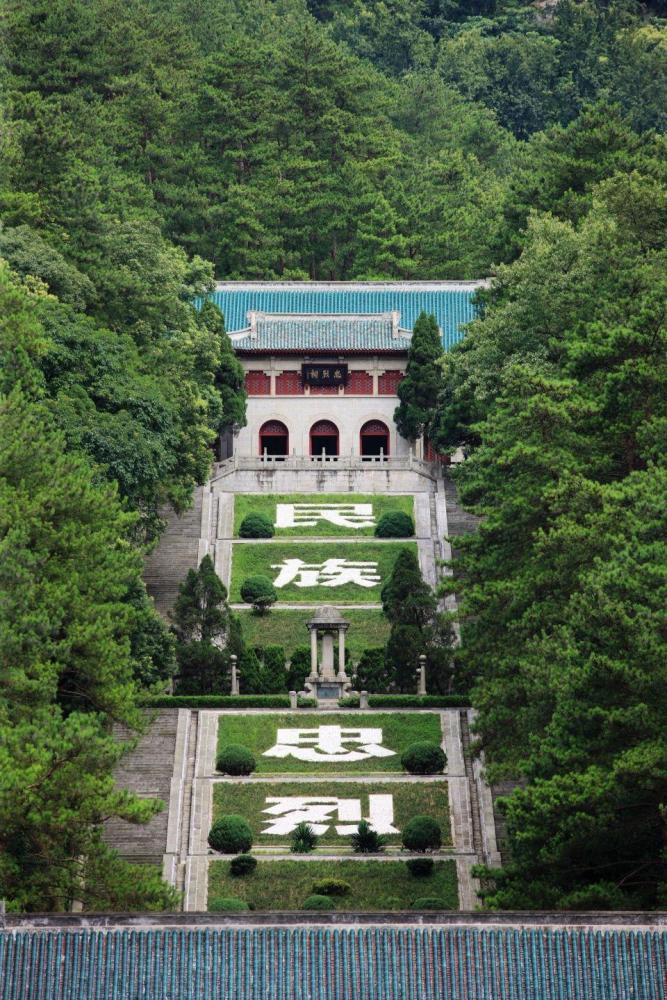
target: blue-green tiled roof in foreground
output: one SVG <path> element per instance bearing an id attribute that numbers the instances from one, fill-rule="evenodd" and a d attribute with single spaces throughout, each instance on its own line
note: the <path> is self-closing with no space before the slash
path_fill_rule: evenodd
<path id="1" fill-rule="evenodd" d="M 658 931 L 514 929 L 414 928 L 371 927 L 350 929 L 242 928 L 211 929 L 27 931 L 0 934 L 0 997 L 4 1000 L 204 1000 L 631 1000 L 664 1000 L 667 983 L 667 934 Z"/>
<path id="2" fill-rule="evenodd" d="M 273 350 L 307 352 L 329 351 L 392 352 L 407 352 L 410 342 L 407 336 L 394 335 L 391 316 L 360 315 L 352 316 L 329 316 L 311 315 L 303 318 L 277 315 L 257 317 L 254 331 L 232 339 L 236 350 L 264 353 Z"/>
<path id="3" fill-rule="evenodd" d="M 211 297 L 224 313 L 227 332 L 232 333 L 249 328 L 248 311 L 258 311 L 273 314 L 313 313 L 320 314 L 378 314 L 397 310 L 400 314 L 400 328 L 411 330 L 421 310 L 434 314 L 442 332 L 444 346 L 448 349 L 462 337 L 461 326 L 474 318 L 473 297 L 478 288 L 486 282 L 353 282 L 346 283 L 300 282 L 221 282 Z"/>

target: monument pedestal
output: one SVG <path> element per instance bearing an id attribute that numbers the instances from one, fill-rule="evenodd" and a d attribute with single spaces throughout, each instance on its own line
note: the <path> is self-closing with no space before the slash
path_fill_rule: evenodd
<path id="1" fill-rule="evenodd" d="M 305 683 L 305 691 L 319 700 L 330 700 L 334 702 L 348 693 L 351 689 L 351 683 L 345 672 L 345 634 L 349 626 L 338 610 L 330 606 L 319 607 L 307 626 L 311 635 L 311 672 Z M 335 670 L 334 657 L 335 636 L 338 635 L 338 671 Z M 321 653 L 318 658 L 318 640 L 321 636 Z"/>

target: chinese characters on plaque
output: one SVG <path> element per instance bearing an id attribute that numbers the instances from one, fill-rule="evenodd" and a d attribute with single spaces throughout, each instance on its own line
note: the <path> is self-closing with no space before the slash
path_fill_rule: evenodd
<path id="1" fill-rule="evenodd" d="M 304 385 L 320 387 L 325 386 L 337 386 L 346 385 L 348 377 L 348 365 L 341 363 L 304 363 L 302 366 L 302 380 Z"/>

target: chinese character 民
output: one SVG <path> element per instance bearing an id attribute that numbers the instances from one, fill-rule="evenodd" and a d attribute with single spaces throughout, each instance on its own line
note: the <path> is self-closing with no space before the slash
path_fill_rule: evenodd
<path id="1" fill-rule="evenodd" d="M 375 523 L 372 503 L 341 503 L 335 504 L 295 503 L 293 504 L 277 504 L 275 526 L 279 528 L 308 527 L 316 525 L 318 521 L 326 521 L 337 526 L 347 527 L 355 529 L 367 527 L 372 527 Z"/>

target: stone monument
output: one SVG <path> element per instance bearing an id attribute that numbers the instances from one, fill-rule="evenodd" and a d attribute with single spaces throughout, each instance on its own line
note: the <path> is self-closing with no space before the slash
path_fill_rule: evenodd
<path id="1" fill-rule="evenodd" d="M 332 606 L 322 606 L 317 609 L 307 626 L 310 632 L 311 646 L 311 672 L 305 683 L 305 689 L 308 694 L 313 695 L 318 699 L 330 699 L 334 701 L 348 693 L 351 688 L 351 683 L 345 672 L 345 635 L 349 627 L 349 622 L 345 621 L 340 612 Z M 338 639 L 338 670 L 335 669 L 334 650 L 336 635 Z"/>

